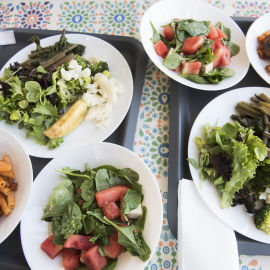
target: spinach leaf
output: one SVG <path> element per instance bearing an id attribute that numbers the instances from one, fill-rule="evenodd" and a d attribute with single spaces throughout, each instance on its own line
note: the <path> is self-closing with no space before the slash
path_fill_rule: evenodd
<path id="1" fill-rule="evenodd" d="M 109 261 L 102 269 L 103 270 L 111 270 L 115 269 L 115 268 L 117 264 L 118 258 L 116 258 L 114 259 Z"/>
<path id="2" fill-rule="evenodd" d="M 100 211 L 87 211 L 87 214 L 93 216 L 102 222 L 102 223 L 107 224 L 108 224 L 104 219 L 103 215 L 103 211 L 102 210 Z"/>
<path id="3" fill-rule="evenodd" d="M 69 180 L 64 180 L 53 190 L 53 194 L 50 196 L 49 201 L 44 210 L 44 214 L 41 220 L 48 219 L 46 218 L 57 216 L 61 216 L 65 208 L 67 203 L 73 200 L 73 195 L 74 191 L 72 182 Z"/>
<path id="4" fill-rule="evenodd" d="M 65 241 L 65 240 L 62 234 L 61 235 L 62 225 L 62 217 L 54 217 L 52 218 L 51 229 L 54 235 L 53 242 L 54 244 L 59 245 L 63 245 Z"/>
<path id="5" fill-rule="evenodd" d="M 180 25 L 176 28 L 179 30 L 184 30 L 192 37 L 202 35 L 206 36 L 209 34 L 210 30 L 210 22 L 206 21 L 192 21 L 192 22 L 182 25 Z"/>
<path id="6" fill-rule="evenodd" d="M 200 84 L 209 84 L 209 81 L 206 79 L 198 75 L 182 75 L 180 74 L 178 75 L 189 80 L 195 83 Z"/>
<path id="7" fill-rule="evenodd" d="M 240 50 L 240 47 L 236 44 L 232 42 L 228 42 L 227 45 L 228 49 L 229 48 L 231 56 L 232 57 L 238 54 Z"/>
<path id="8" fill-rule="evenodd" d="M 81 195 L 83 199 L 83 200 L 87 201 L 90 205 L 95 201 L 94 181 L 92 180 L 86 180 L 81 184 L 80 188 L 82 191 Z"/>
<path id="9" fill-rule="evenodd" d="M 120 227 L 115 224 L 109 220 L 105 217 L 103 218 L 116 229 L 117 229 L 118 233 L 118 243 L 124 246 L 129 252 L 132 256 L 138 256 L 143 261 L 147 261 L 150 257 L 151 251 L 144 240 L 142 235 L 142 231 L 141 227 L 135 225 L 131 225 L 127 227 Z"/>
<path id="10" fill-rule="evenodd" d="M 144 229 L 145 223 L 147 214 L 147 210 L 146 206 L 142 206 L 142 210 L 143 212 L 141 216 L 138 220 L 135 221 L 135 225 L 141 227 L 143 231 Z"/>
<path id="11" fill-rule="evenodd" d="M 78 170 L 71 169 L 68 167 L 64 168 L 62 170 L 56 169 L 56 171 L 60 172 L 67 175 L 70 178 L 79 177 L 86 178 L 90 180 L 92 179 L 91 175 L 91 171 L 89 176 L 89 172 L 81 172 Z"/>
<path id="12" fill-rule="evenodd" d="M 141 231 L 137 230 L 134 235 L 137 245 L 140 246 L 140 259 L 143 261 L 148 261 L 148 258 L 149 260 L 151 254 L 151 250 L 147 244 Z M 128 250 L 132 255 L 133 251 L 134 250 Z M 133 255 L 136 256 L 136 253 Z"/>
<path id="13" fill-rule="evenodd" d="M 82 221 L 83 227 L 84 230 L 86 234 L 91 234 L 93 232 L 95 225 L 95 223 L 92 217 L 88 215 L 83 215 Z"/>
<path id="14" fill-rule="evenodd" d="M 127 190 L 123 199 L 122 204 L 121 211 L 126 221 L 128 221 L 126 215 L 131 213 L 131 211 L 135 209 L 141 204 L 143 196 L 142 195 L 137 193 L 135 190 L 130 189 L 128 190 Z"/>
<path id="15" fill-rule="evenodd" d="M 77 204 L 73 202 L 69 202 L 66 206 L 64 213 L 63 211 L 62 222 L 62 227 L 61 234 L 65 236 L 63 237 L 66 239 L 74 233 L 79 234 L 79 233 L 82 228 L 82 214 L 80 208 Z"/>
<path id="16" fill-rule="evenodd" d="M 152 42 L 155 43 L 159 41 L 160 39 L 160 35 L 154 26 L 151 20 L 150 22 L 153 32 L 153 37 L 151 39 Z"/>
<path id="17" fill-rule="evenodd" d="M 96 190 L 99 191 L 115 186 L 119 185 L 122 183 L 120 178 L 119 177 L 114 171 L 105 169 L 99 169 L 96 174 L 95 180 L 96 184 Z"/>
<path id="18" fill-rule="evenodd" d="M 167 68 L 172 69 L 176 69 L 182 62 L 183 61 L 187 59 L 176 53 L 173 53 L 171 54 L 165 58 L 162 64 Z"/>
<path id="19" fill-rule="evenodd" d="M 231 37 L 231 30 L 223 25 L 221 22 L 218 22 L 215 27 L 220 28 L 221 30 L 227 37 L 229 40 Z"/>

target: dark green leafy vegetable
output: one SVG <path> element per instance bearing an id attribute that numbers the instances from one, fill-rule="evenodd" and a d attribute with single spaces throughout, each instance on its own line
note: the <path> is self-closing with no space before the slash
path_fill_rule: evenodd
<path id="1" fill-rule="evenodd" d="M 109 245 L 109 240 L 108 236 L 114 233 L 116 228 L 118 232 L 118 242 L 123 245 L 132 256 L 136 256 L 145 262 L 150 258 L 151 251 L 144 239 L 143 233 L 147 212 L 147 208 L 143 206 L 143 214 L 139 219 L 127 220 L 129 223 L 123 222 L 119 219 L 109 220 L 104 216 L 103 209 L 98 206 L 95 195 L 97 191 L 97 185 L 100 190 L 121 184 L 127 180 L 131 188 L 127 190 L 122 200 L 122 209 L 124 216 L 140 205 L 143 199 L 143 195 L 131 187 L 134 185 L 137 190 L 138 186 L 133 183 L 138 183 L 139 177 L 138 173 L 129 168 L 119 169 L 109 165 L 105 165 L 92 169 L 86 164 L 86 170 L 82 171 L 67 167 L 57 171 L 65 174 L 64 180 L 55 188 L 44 211 L 42 219 L 48 222 L 52 222 L 51 227 L 54 235 L 53 242 L 59 245 L 63 245 L 66 239 L 73 234 L 92 235 L 90 242 L 95 243 L 99 245 L 99 251 L 102 256 L 105 256 L 103 245 Z M 102 269 L 114 269 L 118 259 L 109 259 L 108 264 Z M 83 264 L 80 269 L 85 269 Z M 119 200 L 116 204 L 121 205 Z"/>

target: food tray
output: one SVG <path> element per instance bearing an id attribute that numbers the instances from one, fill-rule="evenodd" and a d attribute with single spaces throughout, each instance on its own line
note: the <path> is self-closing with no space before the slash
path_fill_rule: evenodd
<path id="1" fill-rule="evenodd" d="M 147 62 L 147 56 L 141 43 L 137 40 L 133 38 L 120 36 L 113 36 L 98 34 L 90 34 L 104 40 L 112 45 L 121 52 L 129 65 L 132 73 L 134 89 L 132 102 L 129 111 L 124 120 L 112 135 L 104 141 L 121 145 L 131 150 L 132 150 L 140 105 L 142 92 L 143 87 Z M 0 245 L 0 269 L 10 270 L 25 269 L 30 269 L 23 254 L 20 237 L 20 225 L 18 225 L 11 235 Z M 38 35 L 40 39 L 54 35 L 61 34 L 61 31 L 24 29 L 13 29 L 15 34 L 16 44 L 5 46 L 0 46 L 0 67 L 2 67 L 13 55 L 26 46 L 29 45 L 28 39 L 32 36 Z M 32 162 L 34 179 L 43 168 L 51 159 L 38 158 L 30 156 Z"/>
<path id="2" fill-rule="evenodd" d="M 189 169 L 189 165 L 187 161 L 188 145 L 189 136 L 193 123 L 200 112 L 212 99 L 230 90 L 243 87 L 255 86 L 270 87 L 254 70 L 251 65 L 248 72 L 243 80 L 233 87 L 222 91 L 202 91 L 190 88 L 173 81 L 172 80 L 171 86 L 170 101 L 171 99 L 170 110 L 170 139 L 168 179 L 168 222 L 171 230 L 174 236 L 177 237 L 177 223 L 178 218 L 177 214 L 178 202 L 178 192 L 177 194 L 179 180 L 183 178 L 188 179 L 192 179 Z M 254 255 L 270 255 L 270 245 L 261 243 L 250 239 L 236 232 L 239 254 Z M 253 18 L 241 18 L 235 17 L 233 18 L 245 34 L 254 20 Z"/>

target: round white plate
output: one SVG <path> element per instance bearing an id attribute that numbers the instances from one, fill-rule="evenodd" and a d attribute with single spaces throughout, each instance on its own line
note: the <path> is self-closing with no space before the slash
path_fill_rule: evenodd
<path id="1" fill-rule="evenodd" d="M 228 122 L 235 122 L 230 118 L 232 114 L 237 114 L 235 107 L 237 102 L 246 101 L 250 102 L 250 98 L 257 94 L 264 93 L 270 96 L 270 89 L 262 87 L 249 87 L 245 88 L 241 88 L 224 93 L 217 97 L 207 104 L 197 117 L 191 130 L 188 145 L 188 157 L 195 159 L 198 164 L 199 151 L 195 143 L 195 137 L 204 137 L 203 130 L 207 122 L 212 126 L 217 122 L 217 126 L 222 126 Z M 190 163 L 189 166 L 193 181 L 200 195 L 212 211 L 222 220 L 237 232 L 250 238 L 265 243 L 270 243 L 270 236 L 259 230 L 255 226 L 253 217 L 246 212 L 244 206 L 238 206 L 227 209 L 221 209 L 221 195 L 211 181 L 204 181 L 200 189 L 201 183 L 199 174 L 199 170 L 195 169 Z"/>
<path id="2" fill-rule="evenodd" d="M 5 155 L 9 155 L 15 172 L 16 180 L 18 184 L 18 188 L 15 192 L 15 198 L 16 206 L 8 216 L 2 216 L 0 219 L 0 244 L 9 236 L 19 223 L 22 217 L 25 212 L 30 199 L 31 192 L 33 184 L 33 174 L 31 161 L 25 149 L 19 140 L 14 136 L 10 133 L 5 130 L 0 129 L 0 160 Z"/>
<path id="3" fill-rule="evenodd" d="M 255 70 L 266 82 L 270 84 L 270 77 L 267 73 L 265 67 L 270 64 L 270 60 L 264 60 L 260 59 L 257 52 L 258 44 L 257 38 L 264 33 L 269 30 L 270 30 L 270 13 L 268 13 L 258 18 L 253 22 L 248 31 L 246 37 L 246 49 L 249 60 L 250 60 L 251 64 Z"/>
<path id="4" fill-rule="evenodd" d="M 28 263 L 32 270 L 37 270 L 48 269 L 52 270 L 60 269 L 62 262 L 62 256 L 59 256 L 52 261 L 40 248 L 41 243 L 48 237 L 48 223 L 40 220 L 43 214 L 43 210 L 46 205 L 53 190 L 63 179 L 62 174 L 55 171 L 55 169 L 61 169 L 65 167 L 69 167 L 83 171 L 87 162 L 92 168 L 102 165 L 111 165 L 119 169 L 128 167 L 139 173 L 139 182 L 143 187 L 144 200 L 143 203 L 148 209 L 144 233 L 146 241 L 151 249 L 151 256 L 153 255 L 160 236 L 163 217 L 163 213 L 162 202 L 159 188 L 155 178 L 145 163 L 135 154 L 131 151 L 115 144 L 102 142 L 78 146 L 76 149 L 70 150 L 50 161 L 37 177 L 34 182 L 32 195 L 30 201 L 29 206 L 21 222 L 21 238 L 23 250 Z M 135 270 L 144 269 L 148 262 L 143 262 L 138 258 L 133 257 L 127 252 L 119 256 L 117 267 L 118 270 L 126 270 L 124 269 Z"/>
<path id="5" fill-rule="evenodd" d="M 250 64 L 247 57 L 245 47 L 245 37 L 242 31 L 236 23 L 228 16 L 218 9 L 202 1 L 198 0 L 185 1 L 183 0 L 168 0 L 164 1 L 160 1 L 151 6 L 145 13 L 141 21 L 140 32 L 142 43 L 148 55 L 155 65 L 167 75 L 171 78 L 180 83 L 196 89 L 212 91 L 225 89 L 233 86 L 243 79 L 247 72 Z M 230 65 L 228 67 L 234 70 L 236 74 L 234 76 L 224 79 L 220 84 L 206 84 L 208 85 L 197 84 L 181 77 L 175 72 L 167 68 L 162 65 L 163 57 L 158 56 L 153 47 L 153 42 L 149 39 L 153 37 L 153 31 L 149 21 L 151 21 L 159 33 L 162 33 L 163 29 L 161 26 L 169 23 L 173 18 L 203 20 L 209 20 L 215 25 L 216 23 L 221 22 L 231 30 L 231 41 L 240 46 L 240 51 L 237 56 L 232 57 Z"/>
<path id="6" fill-rule="evenodd" d="M 106 127 L 99 129 L 96 125 L 95 120 L 89 122 L 83 121 L 81 125 L 71 133 L 63 138 L 64 142 L 57 148 L 49 151 L 48 146 L 41 146 L 31 138 L 25 139 L 25 129 L 18 130 L 17 126 L 4 124 L 4 120 L 0 122 L 0 126 L 15 135 L 24 145 L 29 155 L 44 158 L 51 158 L 55 157 L 66 150 L 89 142 L 99 142 L 103 141 L 113 133 L 122 122 L 128 111 L 131 103 L 133 92 L 133 78 L 128 64 L 122 54 L 110 44 L 98 38 L 89 35 L 79 34 L 66 34 L 69 43 L 81 44 L 86 46 L 85 53 L 100 58 L 108 63 L 111 75 L 120 81 L 123 85 L 123 93 L 118 96 L 118 102 L 113 105 L 112 113 L 110 116 L 110 124 Z M 16 62 L 22 62 L 27 59 L 27 55 L 37 46 L 35 44 L 31 44 L 14 55 L 5 65 L 1 70 L 0 74 L 2 77 L 4 68 L 8 67 L 10 63 Z M 45 47 L 54 43 L 59 40 L 60 35 L 56 35 L 41 40 L 41 46 Z"/>

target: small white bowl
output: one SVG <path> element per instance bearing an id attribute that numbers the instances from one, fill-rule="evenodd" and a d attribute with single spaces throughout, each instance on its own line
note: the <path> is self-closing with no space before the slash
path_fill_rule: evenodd
<path id="1" fill-rule="evenodd" d="M 0 160 L 5 155 L 9 155 L 11 159 L 14 170 L 15 171 L 16 181 L 18 184 L 18 188 L 15 192 L 15 198 L 16 206 L 8 216 L 3 215 L 0 219 L 0 244 L 9 236 L 16 227 L 20 221 L 27 207 L 29 201 L 32 188 L 33 180 L 33 174 L 31 161 L 28 155 L 21 142 L 14 136 L 10 133 L 0 128 Z"/>
<path id="2" fill-rule="evenodd" d="M 270 60 L 264 60 L 260 59 L 258 53 L 257 54 L 258 43 L 257 38 L 264 33 L 269 30 L 270 30 L 270 13 L 268 13 L 264 15 L 255 20 L 250 27 L 247 33 L 246 38 L 246 49 L 249 60 L 251 64 L 255 70 L 261 77 L 263 79 L 268 83 L 270 84 L 270 77 L 266 71 L 266 66 L 270 64 Z"/>
<path id="3" fill-rule="evenodd" d="M 245 36 L 239 26 L 228 16 L 220 10 L 211 5 L 199 0 L 184 1 L 182 0 L 175 1 L 175 0 L 160 1 L 151 6 L 145 13 L 141 21 L 140 30 L 141 40 L 145 50 L 150 58 L 158 68 L 171 78 L 182 84 L 196 89 L 212 91 L 225 89 L 234 86 L 243 79 L 247 72 L 250 64 L 247 57 L 245 46 Z M 169 23 L 173 18 L 188 19 L 211 21 L 214 25 L 220 22 L 231 30 L 231 41 L 240 46 L 240 51 L 236 56 L 232 57 L 230 65 L 228 67 L 235 71 L 235 75 L 231 77 L 226 78 L 218 84 L 197 84 L 179 76 L 176 72 L 169 69 L 163 66 L 163 58 L 157 55 L 153 47 L 153 42 L 149 39 L 153 37 L 153 31 L 149 21 L 151 21 L 159 33 L 162 33 L 163 29 L 161 26 Z"/>

